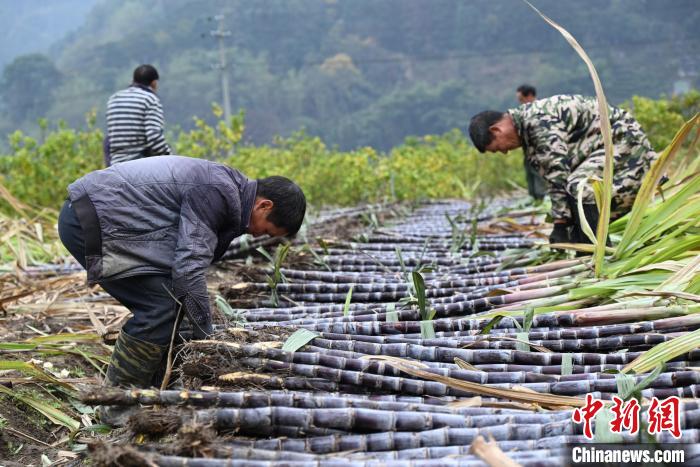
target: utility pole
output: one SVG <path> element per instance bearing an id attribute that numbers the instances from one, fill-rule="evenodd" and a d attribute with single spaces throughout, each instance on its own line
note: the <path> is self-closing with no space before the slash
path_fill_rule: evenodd
<path id="1" fill-rule="evenodd" d="M 230 122 L 231 112 L 229 93 L 229 88 L 226 57 L 225 52 L 224 38 L 231 35 L 230 31 L 224 29 L 224 14 L 220 14 L 213 17 L 213 19 L 218 21 L 218 29 L 210 31 L 210 34 L 218 39 L 219 53 L 219 64 L 212 65 L 220 70 L 224 116 L 226 122 Z"/>

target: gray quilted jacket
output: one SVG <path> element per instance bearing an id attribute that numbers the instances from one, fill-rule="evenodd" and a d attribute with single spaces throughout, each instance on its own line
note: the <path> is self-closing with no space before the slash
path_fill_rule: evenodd
<path id="1" fill-rule="evenodd" d="M 103 170 L 93 171 L 68 186 L 69 195 L 83 228 L 85 238 L 88 281 L 94 283 L 145 274 L 171 274 L 173 293 L 184 305 L 187 311 L 206 334 L 212 329 L 205 275 L 209 265 L 221 257 L 232 240 L 247 231 L 258 182 L 248 180 L 242 173 L 225 165 L 205 160 L 178 156 L 158 156 L 121 163 Z"/>

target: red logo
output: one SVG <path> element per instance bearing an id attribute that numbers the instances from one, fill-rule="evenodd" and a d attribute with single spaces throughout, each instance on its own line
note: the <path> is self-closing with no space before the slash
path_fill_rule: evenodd
<path id="1" fill-rule="evenodd" d="M 647 411 L 648 425 L 647 432 L 653 436 L 667 430 L 673 437 L 677 439 L 681 438 L 680 421 L 680 399 L 674 395 L 662 401 L 655 397 L 651 399 L 651 403 Z M 614 433 L 621 433 L 626 430 L 631 434 L 636 434 L 639 430 L 640 403 L 634 398 L 626 402 L 614 395 L 612 399 L 613 404 L 608 408 L 615 417 L 610 422 L 610 430 Z M 572 415 L 572 420 L 577 424 L 584 423 L 583 434 L 588 439 L 593 439 L 592 422 L 595 416 L 605 405 L 603 401 L 593 399 L 592 394 L 586 394 L 585 406 L 575 409 Z"/>
<path id="2" fill-rule="evenodd" d="M 680 399 L 675 396 L 671 396 L 661 402 L 656 397 L 652 398 L 651 404 L 648 411 L 648 433 L 653 435 L 665 431 L 669 431 L 676 440 L 681 437 L 680 422 Z"/>
<path id="3" fill-rule="evenodd" d="M 593 438 L 591 427 L 591 421 L 599 410 L 603 407 L 603 402 L 598 400 L 594 400 L 591 394 L 586 394 L 586 403 L 583 407 L 575 409 L 572 415 L 573 421 L 578 424 L 584 422 L 584 436 L 589 439 Z"/>
<path id="4" fill-rule="evenodd" d="M 613 404 L 612 411 L 615 417 L 610 423 L 610 428 L 613 433 L 621 433 L 624 428 L 632 434 L 636 434 L 639 430 L 639 418 L 640 406 L 639 402 L 635 399 L 625 402 L 617 396 L 613 396 Z"/>

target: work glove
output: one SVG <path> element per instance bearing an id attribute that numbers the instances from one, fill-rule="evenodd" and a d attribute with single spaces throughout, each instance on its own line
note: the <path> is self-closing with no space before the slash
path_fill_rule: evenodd
<path id="1" fill-rule="evenodd" d="M 192 337 L 196 340 L 201 340 L 209 338 L 214 333 L 209 310 L 204 308 L 201 303 L 196 300 L 191 294 L 188 294 L 180 298 L 180 302 L 192 326 Z M 204 297 L 205 301 L 208 298 Z"/>
<path id="2" fill-rule="evenodd" d="M 570 236 L 570 223 L 555 223 L 551 233 L 549 237 L 549 243 L 568 243 L 571 241 Z"/>

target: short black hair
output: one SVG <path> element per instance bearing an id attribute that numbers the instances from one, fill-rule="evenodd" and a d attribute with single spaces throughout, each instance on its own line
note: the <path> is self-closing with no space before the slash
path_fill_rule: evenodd
<path id="1" fill-rule="evenodd" d="M 532 96 L 536 97 L 536 89 L 534 86 L 527 84 L 523 84 L 518 87 L 516 91 L 519 92 L 524 96 Z"/>
<path id="2" fill-rule="evenodd" d="M 133 75 L 133 82 L 146 86 L 149 86 L 154 80 L 158 80 L 159 76 L 158 72 L 154 66 L 148 64 L 144 64 L 139 66 L 134 70 Z"/>
<path id="3" fill-rule="evenodd" d="M 288 178 L 280 176 L 272 176 L 263 178 L 257 180 L 257 191 L 256 196 L 268 199 L 273 202 L 273 207 L 267 219 L 276 226 L 286 230 L 288 236 L 293 236 L 298 232 L 301 226 L 305 215 L 306 207 L 306 201 L 305 196 L 301 188 Z"/>
<path id="4" fill-rule="evenodd" d="M 493 137 L 489 129 L 493 125 L 502 119 L 504 115 L 504 112 L 489 110 L 478 113 L 472 117 L 469 126 L 469 134 L 473 144 L 481 153 L 485 152 L 486 148 L 491 142 Z"/>

